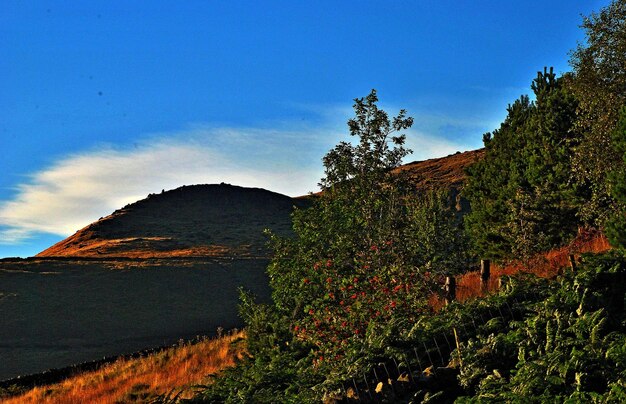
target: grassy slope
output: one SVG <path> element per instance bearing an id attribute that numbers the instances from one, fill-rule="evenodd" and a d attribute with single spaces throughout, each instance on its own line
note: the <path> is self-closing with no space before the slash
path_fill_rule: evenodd
<path id="1" fill-rule="evenodd" d="M 212 375 L 227 367 L 232 366 L 237 358 L 244 354 L 243 333 L 239 332 L 216 339 L 205 339 L 197 343 L 184 345 L 168 349 L 139 359 L 121 360 L 95 371 L 83 373 L 57 384 L 35 388 L 17 396 L 1 399 L 4 404 L 31 403 L 111 403 L 147 400 L 161 394 L 175 393 L 182 391 L 180 398 L 190 397 L 192 393 L 191 386 L 210 382 L 208 375 Z"/>

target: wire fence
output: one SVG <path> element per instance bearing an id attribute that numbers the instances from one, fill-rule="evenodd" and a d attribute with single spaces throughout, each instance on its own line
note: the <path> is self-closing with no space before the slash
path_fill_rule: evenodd
<path id="1" fill-rule="evenodd" d="M 333 396 L 337 401 L 352 402 L 379 402 L 383 400 L 391 400 L 408 392 L 427 388 L 433 377 L 434 372 L 440 371 L 444 373 L 456 372 L 455 370 L 445 368 L 452 358 L 452 353 L 470 338 L 485 332 L 485 326 L 493 320 L 499 320 L 504 328 L 511 321 L 521 321 L 527 311 L 527 301 L 536 301 L 543 296 L 538 293 L 525 294 L 523 303 L 514 298 L 508 299 L 492 306 L 486 305 L 470 312 L 457 311 L 453 320 L 454 326 L 437 332 L 426 332 L 422 337 L 412 341 L 411 346 L 395 349 L 397 353 L 380 362 L 372 364 L 370 368 L 343 381 L 338 387 L 339 391 L 326 391 L 326 396 Z"/>

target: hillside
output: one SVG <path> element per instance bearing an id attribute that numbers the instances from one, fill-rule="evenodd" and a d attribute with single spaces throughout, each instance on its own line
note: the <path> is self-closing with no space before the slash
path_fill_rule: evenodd
<path id="1" fill-rule="evenodd" d="M 310 197 L 292 198 L 265 190 L 220 184 L 187 186 L 155 195 L 124 207 L 84 228 L 32 258 L 21 260 L 0 260 L 0 316 L 6 325 L 0 331 L 0 356 L 8 360 L 0 370 L 0 379 L 32 373 L 173 342 L 182 337 L 211 334 L 218 327 L 238 327 L 243 324 L 237 317 L 238 287 L 254 292 L 261 302 L 269 301 L 270 290 L 266 272 L 267 261 L 266 238 L 262 232 L 266 227 L 284 236 L 291 232 L 290 213 L 294 206 L 306 206 Z M 465 167 L 483 154 L 479 150 L 405 165 L 400 169 L 409 170 L 418 188 L 435 187 L 457 188 L 462 185 Z"/>
<path id="2" fill-rule="evenodd" d="M 73 235 L 38 254 L 37 257 L 99 257 L 157 258 L 202 256 L 207 257 L 253 257 L 266 255 L 265 244 L 267 239 L 263 234 L 264 229 L 269 228 L 282 236 L 290 233 L 290 214 L 294 205 L 302 205 L 304 201 L 295 200 L 287 196 L 256 188 L 246 188 L 225 184 L 185 186 L 158 194 L 151 194 L 147 198 L 128 205 L 78 231 Z"/>
<path id="3" fill-rule="evenodd" d="M 279 235 L 289 235 L 291 230 L 290 214 L 294 206 L 306 207 L 307 197 L 294 198 L 257 188 L 246 188 L 226 184 L 185 186 L 158 194 L 151 194 L 147 198 L 126 206 L 76 232 L 75 234 L 39 253 L 36 257 L 155 258 L 188 257 L 265 257 L 268 252 L 265 246 L 267 239 L 262 233 L 267 227 Z M 403 165 L 397 170 L 408 171 L 415 184 L 417 190 L 439 188 L 458 190 L 462 185 L 465 178 L 465 168 L 483 156 L 483 149 Z"/>
<path id="4" fill-rule="evenodd" d="M 463 185 L 466 178 L 465 169 L 475 162 L 484 157 L 484 149 L 462 152 L 458 152 L 449 156 L 421 161 L 415 161 L 398 167 L 395 171 L 404 171 L 408 172 L 410 177 L 415 185 L 416 189 L 422 191 L 430 189 L 460 189 Z"/>

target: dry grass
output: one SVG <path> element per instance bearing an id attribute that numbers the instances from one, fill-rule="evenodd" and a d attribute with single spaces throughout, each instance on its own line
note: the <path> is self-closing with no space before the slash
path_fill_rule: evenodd
<path id="1" fill-rule="evenodd" d="M 83 373 L 57 384 L 35 388 L 19 396 L 4 399 L 3 404 L 31 403 L 99 403 L 144 402 L 160 394 L 166 394 L 172 391 L 183 391 L 181 398 L 192 396 L 191 386 L 211 382 L 207 376 L 234 365 L 236 360 L 246 353 L 242 342 L 245 335 L 242 331 L 216 339 L 205 339 L 197 343 L 185 344 L 142 358 L 126 360 L 119 360 L 96 371 Z"/>
<path id="2" fill-rule="evenodd" d="M 459 188 L 465 181 L 467 176 L 465 170 L 470 166 L 484 157 L 485 148 L 461 153 L 459 152 L 445 157 L 410 163 L 401 166 L 394 170 L 396 172 L 408 172 L 416 189 L 423 191 L 434 189 L 450 190 L 452 188 Z"/>
<path id="3" fill-rule="evenodd" d="M 478 297 L 483 296 L 488 293 L 498 290 L 500 277 L 521 272 L 531 273 L 544 278 L 552 278 L 560 274 L 570 265 L 568 256 L 573 255 L 578 258 L 580 254 L 589 252 L 596 253 L 605 252 L 611 248 L 607 239 L 600 231 L 585 231 L 581 230 L 576 238 L 568 245 L 537 256 L 525 262 L 515 261 L 502 266 L 492 265 L 491 270 L 491 276 L 486 289 L 482 288 L 481 284 L 480 273 L 476 271 L 466 273 L 457 277 L 456 281 L 457 285 L 456 296 L 457 300 L 461 302 Z M 444 300 L 434 294 L 429 300 L 431 306 L 437 311 L 445 305 Z"/>

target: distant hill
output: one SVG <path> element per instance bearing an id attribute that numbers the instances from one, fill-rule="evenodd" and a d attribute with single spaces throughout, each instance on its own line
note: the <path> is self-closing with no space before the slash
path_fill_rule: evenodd
<path id="1" fill-rule="evenodd" d="M 268 253 L 265 246 L 267 240 L 262 231 L 267 228 L 281 235 L 289 235 L 291 231 L 290 214 L 295 206 L 302 207 L 307 205 L 307 197 L 294 198 L 257 188 L 247 188 L 225 184 L 185 186 L 158 194 L 151 194 L 147 198 L 128 205 L 78 231 L 73 235 L 41 252 L 36 257 L 91 257 L 104 258 L 115 257 L 138 258 L 205 257 L 265 257 Z M 465 168 L 483 156 L 482 149 L 404 165 L 396 170 L 408 171 L 416 186 L 416 190 L 437 189 L 454 189 L 457 194 L 465 179 Z"/>
<path id="2" fill-rule="evenodd" d="M 37 257 L 99 257 L 158 258 L 199 256 L 206 257 L 223 257 L 266 256 L 264 229 L 269 228 L 278 234 L 287 235 L 291 232 L 290 215 L 294 205 L 302 206 L 306 201 L 293 199 L 287 196 L 257 188 L 245 188 L 226 184 L 185 186 L 158 194 L 151 194 L 147 198 L 128 205 L 78 231 L 73 235 L 38 254 Z"/>

